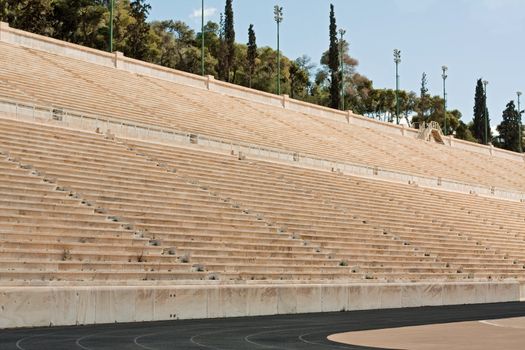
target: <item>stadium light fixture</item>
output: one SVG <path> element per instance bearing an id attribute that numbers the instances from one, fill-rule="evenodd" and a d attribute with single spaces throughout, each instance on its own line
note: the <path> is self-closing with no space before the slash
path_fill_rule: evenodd
<path id="1" fill-rule="evenodd" d="M 202 0 L 201 3 L 201 75 L 204 76 L 205 74 L 204 54 L 205 43 L 204 32 L 204 0 Z"/>
<path id="2" fill-rule="evenodd" d="M 278 73 L 277 80 L 277 94 L 280 95 L 281 93 L 281 88 L 280 83 L 281 79 L 280 58 L 280 24 L 283 20 L 283 7 L 276 5 L 275 4 L 274 9 L 274 20 L 276 21 L 277 27 L 277 65 L 278 65 L 277 69 Z"/>
<path id="3" fill-rule="evenodd" d="M 448 68 L 447 66 L 442 66 L 442 72 L 443 86 L 443 90 L 444 110 L 444 134 L 446 137 L 447 133 L 447 124 L 446 120 L 447 112 L 447 104 L 446 85 L 446 80 L 448 76 L 447 74 Z"/>
<path id="4" fill-rule="evenodd" d="M 110 5 L 110 15 L 109 42 L 109 52 L 112 53 L 113 51 L 113 41 L 114 33 L 113 35 L 114 27 L 114 0 L 110 0 L 109 7 Z"/>
<path id="5" fill-rule="evenodd" d="M 522 94 L 521 90 L 516 92 L 517 96 L 517 101 L 519 120 L 519 151 L 522 152 L 523 152 L 522 140 L 523 136 L 522 131 L 522 127 L 521 110 L 520 99 Z"/>
<path id="6" fill-rule="evenodd" d="M 399 72 L 398 67 L 401 62 L 401 51 L 397 49 L 394 49 L 394 61 L 396 65 L 396 122 L 399 126 Z"/>
<path id="7" fill-rule="evenodd" d="M 345 108 L 345 103 L 344 99 L 345 97 L 345 93 L 344 88 L 345 90 L 344 77 L 345 79 L 344 72 L 344 47 L 343 49 L 344 43 L 344 35 L 346 34 L 346 30 L 342 29 L 339 29 L 340 39 L 340 50 L 341 78 L 341 98 L 342 104 L 341 102 L 342 108 L 341 108 L 344 112 Z"/>
<path id="8" fill-rule="evenodd" d="M 487 98 L 487 86 L 489 82 L 487 80 L 483 80 L 484 91 L 485 103 L 485 115 L 484 122 L 485 126 L 484 141 L 485 144 L 488 144 L 488 117 Z"/>

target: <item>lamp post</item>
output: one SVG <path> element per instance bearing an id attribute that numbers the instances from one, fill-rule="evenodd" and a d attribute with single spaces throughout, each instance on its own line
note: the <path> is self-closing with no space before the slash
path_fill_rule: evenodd
<path id="1" fill-rule="evenodd" d="M 401 61 L 401 51 L 397 49 L 394 49 L 394 61 L 396 65 L 396 123 L 399 124 L 399 72 L 398 68 L 399 64 Z"/>
<path id="2" fill-rule="evenodd" d="M 339 29 L 340 39 L 340 55 L 341 75 L 341 94 L 342 108 L 341 108 L 344 112 L 345 108 L 345 102 L 344 97 L 345 99 L 345 93 L 344 88 L 345 90 L 344 77 L 344 47 L 343 49 L 344 43 L 344 35 L 346 34 L 346 30 L 342 29 Z"/>
<path id="3" fill-rule="evenodd" d="M 484 117 L 485 124 L 484 143 L 487 144 L 488 144 L 488 117 L 487 98 L 487 86 L 489 82 L 487 80 L 483 80 L 484 89 L 484 93 L 485 101 L 484 100 L 485 108 L 485 119 Z"/>
<path id="4" fill-rule="evenodd" d="M 110 15 L 109 42 L 109 52 L 113 53 L 113 39 L 114 33 L 113 35 L 114 21 L 114 0 L 110 0 Z"/>
<path id="5" fill-rule="evenodd" d="M 279 95 L 281 94 L 280 79 L 281 81 L 280 60 L 280 24 L 283 20 L 283 8 L 275 4 L 274 9 L 274 18 L 277 24 L 277 69 L 278 73 L 277 80 L 277 94 Z"/>
<path id="6" fill-rule="evenodd" d="M 201 75 L 204 76 L 205 74 L 205 66 L 204 59 L 205 55 L 204 54 L 205 41 L 204 34 L 204 0 L 202 0 L 201 3 Z"/>
<path id="7" fill-rule="evenodd" d="M 448 76 L 447 74 L 448 68 L 447 66 L 442 66 L 442 72 L 443 86 L 443 90 L 444 110 L 444 134 L 446 137 L 447 133 L 447 124 L 446 120 L 447 106 L 446 84 L 446 80 Z"/>
<path id="8" fill-rule="evenodd" d="M 516 92 L 517 96 L 517 101 L 519 120 L 519 151 L 522 152 L 523 152 L 522 141 L 522 136 L 523 138 L 522 132 L 522 128 L 521 111 L 520 98 L 522 94 L 521 90 Z"/>

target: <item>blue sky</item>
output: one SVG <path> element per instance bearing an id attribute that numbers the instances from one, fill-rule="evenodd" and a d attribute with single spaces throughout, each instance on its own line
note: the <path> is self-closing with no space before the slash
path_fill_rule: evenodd
<path id="1" fill-rule="evenodd" d="M 391 51 L 396 47 L 402 51 L 402 62 L 400 67 L 401 87 L 408 90 L 419 91 L 422 71 L 427 73 L 430 93 L 442 94 L 441 66 L 446 64 L 449 68 L 447 83 L 448 105 L 461 111 L 466 122 L 471 120 L 476 79 L 481 77 L 489 81 L 488 90 L 488 102 L 493 126 L 500 122 L 502 110 L 510 99 L 516 99 L 516 91 L 525 91 L 525 51 L 523 43 L 525 36 L 525 0 L 333 0 L 336 12 L 338 26 L 347 29 L 346 39 L 350 42 L 351 55 L 360 61 L 358 71 L 372 80 L 376 88 L 395 88 L 395 68 Z M 236 38 L 238 42 L 247 42 L 247 29 L 250 23 L 254 24 L 259 46 L 275 46 L 276 29 L 273 20 L 273 7 L 276 3 L 284 7 L 284 20 L 281 27 L 281 49 L 287 57 L 295 58 L 305 54 L 311 57 L 313 62 L 318 64 L 321 54 L 328 46 L 328 17 L 330 0 L 233 0 L 235 19 Z M 150 20 L 165 19 L 182 20 L 199 31 L 201 0 L 148 0 L 152 7 Z M 218 21 L 219 13 L 224 11 L 224 0 L 205 0 L 205 7 L 208 19 Z M 522 106 L 525 106 L 525 96 L 522 96 Z"/>

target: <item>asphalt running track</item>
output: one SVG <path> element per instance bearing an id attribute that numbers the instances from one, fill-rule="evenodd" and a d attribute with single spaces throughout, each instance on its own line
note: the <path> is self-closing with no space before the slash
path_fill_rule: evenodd
<path id="1" fill-rule="evenodd" d="M 225 350 L 266 349 L 304 349 L 313 350 L 336 349 L 352 349 L 361 350 L 373 348 L 350 346 L 331 342 L 325 338 L 331 334 L 350 331 L 430 324 L 525 316 L 525 303 L 499 303 L 462 306 L 430 307 L 310 314 L 220 319 L 195 320 L 118 324 L 72 327 L 64 327 L 0 330 L 0 350 L 44 350 L 75 349 L 90 350 L 145 349 L 149 350 L 166 349 L 204 349 Z"/>

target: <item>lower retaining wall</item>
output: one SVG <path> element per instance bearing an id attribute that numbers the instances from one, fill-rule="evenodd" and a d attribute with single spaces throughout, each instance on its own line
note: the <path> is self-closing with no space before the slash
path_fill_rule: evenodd
<path id="1" fill-rule="evenodd" d="M 427 283 L 385 284 L 373 283 L 365 284 L 271 285 L 169 286 L 142 287 L 6 287 L 0 293 L 0 328 L 24 327 L 166 320 L 175 319 L 210 318 L 336 311 L 446 305 L 520 301 L 520 283 L 473 282 L 469 283 Z"/>

